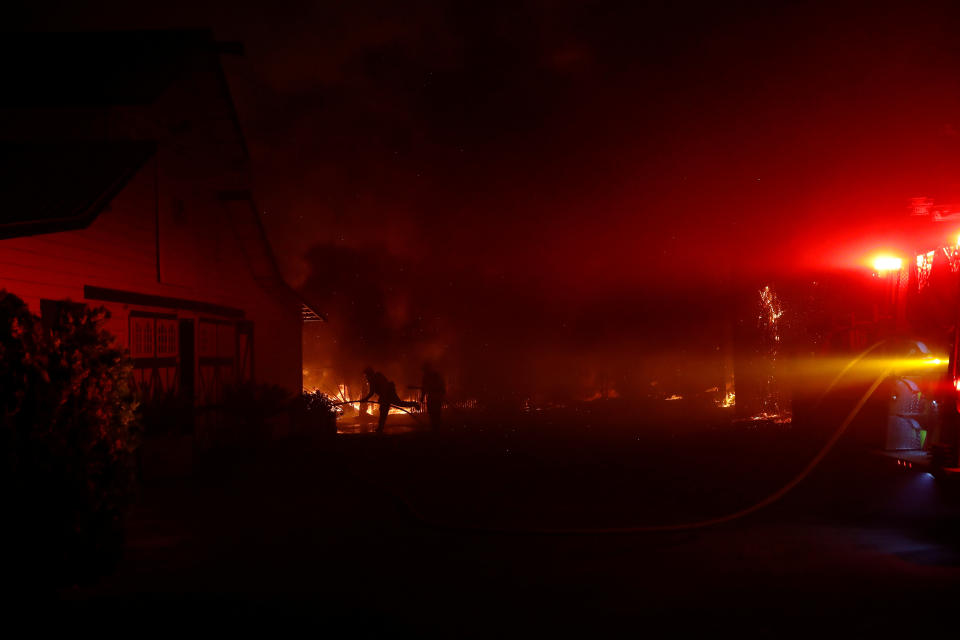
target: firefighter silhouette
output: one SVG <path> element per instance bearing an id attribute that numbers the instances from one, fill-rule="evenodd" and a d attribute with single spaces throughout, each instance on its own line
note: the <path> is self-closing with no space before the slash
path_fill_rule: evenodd
<path id="1" fill-rule="evenodd" d="M 430 421 L 431 429 L 438 430 L 442 425 L 442 407 L 446 392 L 446 387 L 445 382 L 441 374 L 433 368 L 430 363 L 424 363 L 423 368 L 423 374 L 421 387 Z"/>
<path id="2" fill-rule="evenodd" d="M 369 389 L 367 394 L 359 402 L 366 402 L 374 395 L 378 396 L 377 401 L 379 413 L 379 418 L 376 433 L 382 433 L 389 413 L 390 406 L 407 407 L 419 407 L 418 403 L 401 400 L 397 394 L 395 384 L 386 377 L 383 373 L 376 371 L 371 367 L 366 367 L 363 372 L 367 380 Z"/>

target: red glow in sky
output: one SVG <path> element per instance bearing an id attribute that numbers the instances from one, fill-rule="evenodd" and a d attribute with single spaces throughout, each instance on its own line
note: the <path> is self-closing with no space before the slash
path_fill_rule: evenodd
<path id="1" fill-rule="evenodd" d="M 833 3 L 797 6 L 743 5 L 737 13 L 692 4 L 669 9 L 614 2 L 602 8 L 576 2 L 470 8 L 457 2 L 432 2 L 402 9 L 386 2 L 340 4 L 304 3 L 222 11 L 219 3 L 166 3 L 160 9 L 103 1 L 104 11 L 81 10 L 65 5 L 31 18 L 42 26 L 105 27 L 212 25 L 220 38 L 244 41 L 246 59 L 225 61 L 258 169 L 267 224 L 290 277 L 303 277 L 301 258 L 312 242 L 386 246 L 396 253 L 496 275 L 502 271 L 551 291 L 635 288 L 666 280 L 714 280 L 718 260 L 758 271 L 839 263 L 850 239 L 883 240 L 914 195 L 955 198 L 959 101 L 953 49 L 955 17 L 946 3 L 879 12 Z"/>
<path id="2" fill-rule="evenodd" d="M 21 10 L 23 25 L 56 29 L 162 27 L 209 24 L 222 39 L 245 42 L 245 58 L 223 60 L 252 152 L 265 223 L 289 280 L 298 285 L 327 278 L 308 257 L 312 248 L 334 245 L 361 258 L 371 249 L 389 252 L 388 271 L 364 276 L 383 290 L 383 308 L 403 308 L 409 318 L 439 317 L 454 334 L 488 337 L 510 354 L 527 347 L 506 344 L 516 327 L 528 323 L 537 334 L 582 343 L 584 335 L 620 340 L 641 322 L 658 321 L 667 329 L 712 320 L 717 304 L 705 292 L 721 293 L 734 284 L 817 270 L 861 268 L 880 247 L 910 253 L 901 243 L 911 197 L 960 202 L 960 100 L 955 9 L 948 3 L 924 3 L 896 8 L 836 3 L 669 4 L 525 1 L 500 5 L 442 2 L 273 3 L 250 8 L 220 1 L 138 5 L 109 1 Z"/>

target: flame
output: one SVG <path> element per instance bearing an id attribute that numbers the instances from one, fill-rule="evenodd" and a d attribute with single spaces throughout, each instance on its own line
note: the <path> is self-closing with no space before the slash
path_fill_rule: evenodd
<path id="1" fill-rule="evenodd" d="M 722 400 L 718 401 L 718 404 L 720 407 L 727 408 L 735 406 L 735 392 L 728 392 Z"/>
<path id="2" fill-rule="evenodd" d="M 362 417 L 366 416 L 375 417 L 379 415 L 379 407 L 377 401 L 370 401 L 363 403 L 356 400 L 363 394 L 351 390 L 347 383 L 336 384 L 334 390 L 330 390 L 328 385 L 307 384 L 303 386 L 304 391 L 311 393 L 319 392 L 326 396 L 334 403 L 337 414 L 341 416 L 349 410 L 355 411 L 357 416 Z M 418 412 L 416 408 L 407 408 L 391 407 L 388 415 L 401 415 Z M 407 397 L 406 400 L 419 400 L 419 398 Z M 305 374 L 309 371 L 304 369 Z"/>

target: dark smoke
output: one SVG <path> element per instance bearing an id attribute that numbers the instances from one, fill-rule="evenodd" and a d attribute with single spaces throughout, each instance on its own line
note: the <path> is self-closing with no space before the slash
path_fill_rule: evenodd
<path id="1" fill-rule="evenodd" d="M 724 302 L 722 292 L 682 292 L 671 298 L 626 288 L 613 300 L 606 295 L 590 301 L 548 296 L 528 285 L 522 274 L 494 272 L 482 276 L 469 269 L 440 268 L 426 257 L 400 257 L 378 247 L 358 248 L 327 244 L 316 246 L 306 254 L 309 274 L 300 292 L 331 318 L 329 323 L 307 325 L 304 355 L 307 381 L 331 392 L 342 382 L 359 391 L 362 369 L 369 365 L 386 372 L 402 390 L 418 383 L 421 363 L 429 360 L 445 374 L 455 399 L 476 399 L 488 404 L 522 405 L 525 401 L 562 403 L 594 397 L 638 398 L 665 388 L 690 395 L 720 383 L 719 352 Z M 316 378 L 321 370 L 325 372 L 322 382 Z"/>

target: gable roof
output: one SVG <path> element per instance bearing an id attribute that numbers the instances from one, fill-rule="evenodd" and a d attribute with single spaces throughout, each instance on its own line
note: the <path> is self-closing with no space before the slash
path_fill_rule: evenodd
<path id="1" fill-rule="evenodd" d="M 197 64 L 213 73 L 222 93 L 244 155 L 249 154 L 219 57 L 219 53 L 242 54 L 242 47 L 236 43 L 216 43 L 210 30 L 180 30 L 172 31 L 142 31 L 4 34 L 0 39 L 0 109 L 35 109 L 71 116 L 70 108 L 152 104 L 187 69 Z M 86 228 L 156 151 L 155 142 L 124 142 L 32 143 L 0 144 L 0 239 Z M 313 319 L 326 320 L 324 314 L 317 312 L 284 282 L 249 191 L 221 193 L 222 201 L 244 201 L 249 209 L 234 219 L 234 228 L 256 280 L 311 311 Z"/>
<path id="2" fill-rule="evenodd" d="M 211 29 L 190 29 L 186 30 L 160 30 L 0 33 L 0 109 L 69 109 L 153 104 L 185 71 L 200 65 L 210 71 L 215 77 L 244 155 L 249 154 L 219 55 L 243 55 L 243 45 L 236 42 L 217 42 Z"/>
<path id="3" fill-rule="evenodd" d="M 79 116 L 76 108 L 153 103 L 187 69 L 198 64 L 214 73 L 245 156 L 249 154 L 217 53 L 242 53 L 236 43 L 216 44 L 211 30 L 186 30 L 48 33 L 10 33 L 0 36 L 0 109 L 35 110 L 47 117 L 70 123 Z M 33 141 L 0 144 L 0 238 L 78 229 L 88 226 L 157 148 L 152 141 L 127 141 L 99 142 L 99 132 L 92 132 L 92 141 L 39 143 Z M 76 123 L 81 128 L 91 125 Z"/>
<path id="4" fill-rule="evenodd" d="M 209 30 L 179 30 L 175 31 L 141 31 L 2 34 L 0 38 L 0 74 L 3 89 L 0 93 L 0 107 L 68 107 L 149 104 L 155 101 L 187 66 L 192 56 L 199 52 L 215 53 L 218 49 Z"/>
<path id="5" fill-rule="evenodd" d="M 143 142 L 117 142 L 103 143 L 85 142 L 52 144 L 0 144 L 0 238 L 4 238 L 84 228 L 90 225 L 103 208 L 108 204 L 155 152 L 155 144 Z"/>

